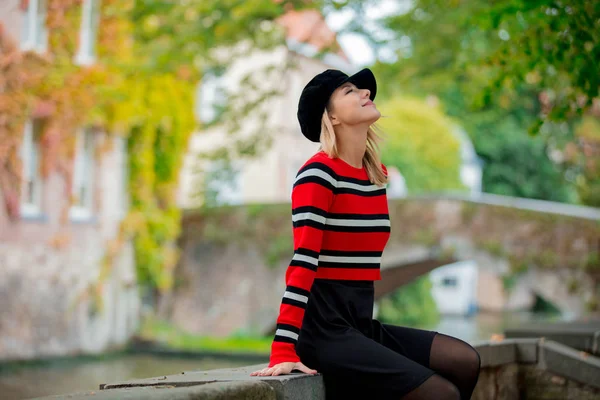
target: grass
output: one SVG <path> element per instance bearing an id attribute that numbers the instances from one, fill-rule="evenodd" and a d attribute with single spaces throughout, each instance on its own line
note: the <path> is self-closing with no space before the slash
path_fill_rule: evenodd
<path id="1" fill-rule="evenodd" d="M 201 351 L 220 352 L 229 353 L 234 352 L 260 354 L 269 354 L 272 341 L 272 337 L 265 337 L 242 334 L 238 334 L 223 338 L 191 334 L 180 329 L 168 322 L 151 317 L 143 321 L 138 335 L 141 339 L 154 341 L 175 350 Z"/>

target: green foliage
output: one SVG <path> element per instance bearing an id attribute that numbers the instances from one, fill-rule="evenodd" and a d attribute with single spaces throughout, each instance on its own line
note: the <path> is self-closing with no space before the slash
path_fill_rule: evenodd
<path id="1" fill-rule="evenodd" d="M 393 37 L 391 42 L 410 39 L 411 46 L 400 46 L 397 53 L 404 76 L 426 76 L 430 86 L 441 85 L 440 90 L 453 85 L 453 80 L 445 78 L 451 76 L 459 78 L 458 84 L 465 84 L 465 91 L 480 107 L 502 94 L 507 96 L 507 100 L 521 102 L 518 87 L 525 82 L 543 96 L 541 119 L 562 121 L 591 108 L 593 99 L 597 97 L 600 84 L 599 68 L 600 40 L 600 6 L 599 2 L 542 0 L 533 2 L 526 0 L 505 0 L 493 2 L 482 0 L 463 2 L 439 0 L 415 0 L 407 12 L 383 18 L 383 25 Z"/>
<path id="2" fill-rule="evenodd" d="M 586 117 L 579 122 L 575 128 L 575 138 L 571 143 L 567 144 L 563 152 L 569 172 L 577 176 L 576 183 L 577 190 L 581 199 L 585 204 L 596 207 L 600 207 L 600 121 L 598 118 Z"/>
<path id="3" fill-rule="evenodd" d="M 136 0 L 131 16 L 132 22 L 138 29 L 138 38 L 146 44 L 144 50 L 146 67 L 153 70 L 172 71 L 177 70 L 180 65 L 193 65 L 200 70 L 205 70 L 206 66 L 223 65 L 223 57 L 229 61 L 233 58 L 242 57 L 254 48 L 268 49 L 283 42 L 284 38 L 273 22 L 284 13 L 284 8 L 291 6 L 297 8 L 302 7 L 304 2 L 297 0 L 283 2 L 268 0 L 202 0 L 170 1 Z M 214 50 L 226 46 L 233 49 L 231 55 L 216 54 Z M 242 42 L 251 45 L 244 48 L 240 46 L 233 48 Z"/>
<path id="4" fill-rule="evenodd" d="M 503 287 L 505 291 L 510 292 L 514 287 L 518 281 L 519 276 L 516 274 L 505 274 L 507 275 L 502 275 L 502 279 Z"/>
<path id="5" fill-rule="evenodd" d="M 147 340 L 153 341 L 177 350 L 209 351 L 229 353 L 233 352 L 252 353 L 263 354 L 268 355 L 272 341 L 272 337 L 264 337 L 248 335 L 233 335 L 229 337 L 221 338 L 191 334 L 180 329 L 168 322 L 154 318 L 149 317 L 144 320 L 138 334 L 140 338 Z"/>
<path id="6" fill-rule="evenodd" d="M 471 131 L 476 151 L 484 162 L 483 177 L 483 189 L 487 192 L 503 195 L 563 202 L 577 202 L 577 196 L 572 183 L 568 182 L 560 169 L 548 156 L 549 150 L 542 137 L 532 137 L 527 134 L 523 125 L 512 116 L 503 116 L 503 112 L 490 113 L 493 121 L 473 118 L 472 122 L 474 126 Z M 492 121 L 494 126 L 489 126 Z"/>
<path id="7" fill-rule="evenodd" d="M 417 0 L 406 14 L 387 17 L 381 22 L 395 37 L 386 45 L 410 41 L 410 46 L 399 46 L 397 53 L 398 60 L 390 63 L 378 63 L 374 68 L 379 79 L 391 84 L 381 86 L 380 93 L 385 97 L 392 97 L 401 91 L 440 98 L 446 112 L 463 126 L 474 142 L 476 153 L 484 160 L 483 183 L 484 191 L 498 194 L 567 202 L 578 201 L 572 180 L 566 181 L 562 171 L 547 157 L 552 148 L 559 147 L 569 140 L 571 134 L 568 125 L 543 124 L 542 135 L 533 138 L 527 134 L 528 127 L 539 126 L 540 115 L 546 121 L 551 119 L 547 114 L 564 107 L 566 98 L 557 94 L 562 80 L 548 72 L 553 68 L 533 60 L 552 57 L 548 51 L 536 48 L 536 55 L 515 54 L 523 49 L 519 45 L 529 40 L 528 29 L 556 29 L 547 24 L 547 18 L 533 18 L 534 14 L 550 7 L 546 1 L 531 3 L 526 8 L 521 1 L 503 1 L 495 3 L 479 0 L 458 5 L 453 1 Z M 530 69 L 519 71 L 516 65 L 522 65 L 529 58 Z M 573 7 L 573 19 L 581 16 L 582 8 Z M 547 43 L 545 48 L 552 51 L 557 43 Z M 512 26 L 515 19 L 522 19 L 522 26 Z M 568 22 L 570 17 L 563 15 L 559 20 Z M 510 39 L 505 41 L 507 31 Z M 587 29 L 581 26 L 576 29 Z"/>
<path id="8" fill-rule="evenodd" d="M 276 267 L 278 262 L 284 259 L 288 259 L 294 251 L 293 246 L 293 240 L 287 235 L 281 235 L 274 238 L 274 240 L 269 243 L 265 257 L 267 266 L 272 267 Z"/>
<path id="9" fill-rule="evenodd" d="M 410 191 L 414 192 L 461 188 L 459 177 L 460 156 L 458 139 L 450 132 L 453 127 L 452 122 L 438 109 L 418 99 L 402 97 L 396 97 L 385 102 L 381 107 L 383 118 L 380 123 L 386 137 L 386 142 L 382 149 L 382 160 L 386 165 L 397 167 L 403 175 Z"/>
<path id="10" fill-rule="evenodd" d="M 480 245 L 482 248 L 492 255 L 496 257 L 502 257 L 506 255 L 506 252 L 502 243 L 494 240 L 487 240 L 482 242 Z"/>
<path id="11" fill-rule="evenodd" d="M 151 49 L 158 43 L 147 41 L 143 33 L 143 26 L 137 23 L 139 2 L 129 2 L 125 0 L 102 1 L 102 25 L 106 26 L 99 38 L 102 45 L 100 51 L 103 61 L 110 69 L 110 78 L 105 86 L 99 88 L 102 95 L 99 99 L 96 114 L 107 128 L 120 133 L 128 138 L 128 167 L 130 198 L 130 210 L 123 222 L 117 241 L 122 245 L 127 238 L 132 237 L 134 245 L 138 279 L 139 283 L 161 293 L 170 290 L 173 284 L 173 272 L 179 256 L 175 242 L 180 232 L 180 212 L 175 199 L 179 173 L 190 136 L 196 123 L 193 116 L 194 90 L 199 76 L 190 65 L 174 58 L 170 68 L 163 68 L 153 62 Z"/>
<path id="12" fill-rule="evenodd" d="M 379 305 L 378 319 L 382 322 L 391 324 L 417 327 L 426 327 L 431 326 L 437 322 L 439 318 L 439 314 L 434 300 L 431 294 L 432 285 L 428 276 L 422 276 L 385 297 L 380 300 Z"/>

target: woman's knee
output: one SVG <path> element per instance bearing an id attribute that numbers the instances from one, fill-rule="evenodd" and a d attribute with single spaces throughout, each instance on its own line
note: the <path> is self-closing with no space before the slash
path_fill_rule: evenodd
<path id="1" fill-rule="evenodd" d="M 451 338 L 460 343 L 453 353 L 452 361 L 455 365 L 461 369 L 471 371 L 479 371 L 481 363 L 480 355 L 476 349 L 468 343 L 456 338 Z"/>
<path id="2" fill-rule="evenodd" d="M 467 344 L 467 347 L 463 353 L 462 358 L 463 358 L 462 362 L 466 368 L 479 374 L 479 372 L 481 365 L 481 360 L 480 355 L 476 349 L 470 345 Z"/>

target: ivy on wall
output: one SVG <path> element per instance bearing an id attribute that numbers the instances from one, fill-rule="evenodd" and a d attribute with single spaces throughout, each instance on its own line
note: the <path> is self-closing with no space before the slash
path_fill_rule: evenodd
<path id="1" fill-rule="evenodd" d="M 118 135 L 127 138 L 129 157 L 129 186 L 131 202 L 128 214 L 122 221 L 118 236 L 106 244 L 106 255 L 95 291 L 101 293 L 103 280 L 108 276 L 114 259 L 126 241 L 133 238 L 139 283 L 147 284 L 161 292 L 172 286 L 172 273 L 178 257 L 174 241 L 179 234 L 180 215 L 175 198 L 178 174 L 189 137 L 194 128 L 193 97 L 197 74 L 185 66 L 173 71 L 152 70 L 144 58 L 143 43 L 136 41 L 129 15 L 133 8 L 133 0 L 102 0 L 97 35 L 97 61 L 89 66 L 79 66 L 73 61 L 78 47 L 82 0 L 48 0 L 46 20 L 49 36 L 48 52 L 42 55 L 31 52 L 23 52 L 0 24 L 0 188 L 8 214 L 15 221 L 19 215 L 21 172 L 19 152 L 25 121 L 31 117 L 43 120 L 41 136 L 42 176 L 47 177 L 52 173 L 62 173 L 66 182 L 66 195 L 71 196 L 76 131 L 85 125 L 99 127 L 111 137 Z M 62 212 L 62 222 L 66 223 L 70 201 Z"/>

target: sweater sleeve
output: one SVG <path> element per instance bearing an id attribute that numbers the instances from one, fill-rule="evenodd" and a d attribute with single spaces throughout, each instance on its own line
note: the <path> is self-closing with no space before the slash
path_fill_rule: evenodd
<path id="1" fill-rule="evenodd" d="M 292 214 L 294 245 L 294 254 L 286 272 L 286 288 L 281 302 L 276 331 L 271 348 L 270 367 L 282 362 L 296 362 L 300 361 L 296 353 L 295 348 L 300 331 L 311 288 L 316 274 L 323 236 L 323 232 L 328 212 L 333 201 L 336 184 L 335 173 L 325 165 L 317 162 L 312 162 L 300 169 L 293 186 L 292 193 Z"/>

